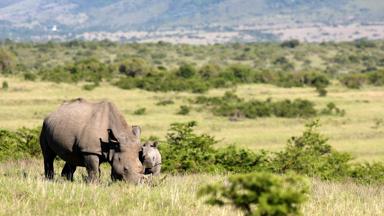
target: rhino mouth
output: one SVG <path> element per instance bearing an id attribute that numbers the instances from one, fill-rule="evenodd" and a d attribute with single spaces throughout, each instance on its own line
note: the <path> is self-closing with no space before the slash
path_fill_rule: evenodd
<path id="1" fill-rule="evenodd" d="M 144 173 L 146 175 L 153 174 L 153 172 L 151 168 L 145 168 Z"/>

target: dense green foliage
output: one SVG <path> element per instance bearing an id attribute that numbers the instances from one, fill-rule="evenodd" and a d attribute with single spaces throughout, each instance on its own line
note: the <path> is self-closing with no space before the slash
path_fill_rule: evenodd
<path id="1" fill-rule="evenodd" d="M 208 185 L 201 188 L 198 194 L 200 196 L 208 196 L 206 203 L 213 205 L 223 206 L 228 204 L 240 209 L 248 216 L 270 216 L 293 215 L 301 215 L 300 210 L 300 205 L 308 199 L 309 187 L 307 180 L 300 176 L 294 175 L 293 174 L 281 176 L 269 173 L 259 172 L 260 173 L 241 174 L 231 176 L 228 178 L 228 182 Z"/>
<path id="2" fill-rule="evenodd" d="M 212 136 L 205 134 L 196 134 L 193 129 L 197 124 L 196 122 L 180 123 L 175 123 L 171 125 L 165 141 L 160 145 L 160 149 L 162 156 L 162 169 L 165 172 L 176 173 L 191 173 L 208 172 L 221 173 L 225 172 L 234 173 L 246 173 L 258 171 L 266 171 L 281 174 L 293 172 L 307 176 L 316 177 L 325 180 L 344 180 L 351 179 L 354 181 L 365 184 L 379 184 L 384 183 L 384 165 L 382 162 L 370 163 L 359 163 L 353 162 L 350 154 L 338 152 L 329 145 L 328 139 L 316 131 L 319 125 L 317 120 L 306 125 L 306 129 L 302 135 L 294 137 L 288 140 L 287 146 L 282 150 L 278 152 L 258 151 L 257 152 L 232 146 L 221 148 L 213 148 L 218 141 Z M 32 129 L 22 128 L 15 131 L 0 129 L 0 161 L 41 156 L 38 138 L 40 132 L 40 128 Z"/>
<path id="3" fill-rule="evenodd" d="M 280 101 L 272 101 L 270 98 L 264 101 L 256 100 L 252 100 L 246 101 L 235 94 L 231 92 L 227 92 L 221 97 L 212 97 L 198 96 L 194 103 L 206 105 L 215 115 L 231 117 L 231 119 L 235 119 L 243 117 L 249 118 L 268 117 L 272 116 L 288 118 L 303 117 L 303 118 L 315 116 L 319 114 L 330 115 L 332 114 L 337 115 L 344 115 L 345 111 L 338 108 L 334 103 L 330 103 L 321 111 L 317 111 L 314 106 L 314 103 L 310 101 L 302 99 L 296 99 L 292 101 L 287 99 Z"/>
<path id="4" fill-rule="evenodd" d="M 40 156 L 41 151 L 40 149 L 39 140 L 40 128 L 30 129 L 25 128 L 21 128 L 16 131 L 11 131 L 0 129 L 0 161 L 8 160 L 13 159 L 19 159 Z"/>
<path id="5" fill-rule="evenodd" d="M 328 43 L 314 44 L 289 41 L 282 43 L 258 43 L 197 46 L 189 45 L 174 45 L 166 43 L 146 44 L 120 44 L 107 41 L 99 42 L 91 42 L 75 41 L 62 43 L 52 42 L 45 43 L 17 43 L 11 42 L 3 43 L 0 52 L 0 73 L 7 74 L 24 74 L 26 80 L 35 80 L 39 79 L 56 82 L 75 82 L 84 81 L 96 83 L 103 81 L 107 81 L 124 89 L 139 88 L 151 91 L 180 91 L 203 92 L 211 88 L 228 87 L 243 83 L 267 83 L 284 87 L 293 87 L 310 86 L 316 88 L 320 96 L 326 96 L 326 88 L 329 84 L 331 79 L 336 78 L 347 87 L 358 88 L 363 84 L 376 85 L 383 85 L 384 56 L 383 49 L 383 41 L 375 41 L 339 43 Z M 86 87 L 89 91 L 93 87 Z"/>
<path id="6" fill-rule="evenodd" d="M 265 162 L 268 158 L 267 153 L 263 151 L 259 153 L 256 153 L 246 149 L 240 149 L 234 146 L 217 149 L 213 148 L 214 144 L 218 142 L 213 137 L 206 134 L 199 135 L 194 133 L 193 130 L 197 123 L 195 122 L 189 122 L 184 124 L 178 123 L 172 124 L 168 134 L 166 142 L 160 146 L 163 160 L 162 161 L 162 171 L 177 173 L 214 172 L 245 172 L 264 169 Z"/>
<path id="7" fill-rule="evenodd" d="M 278 152 L 272 161 L 272 165 L 275 172 L 282 173 L 289 171 L 294 171 L 301 174 L 318 177 L 322 179 L 338 179 L 345 178 L 349 173 L 350 165 L 349 163 L 352 158 L 349 154 L 337 152 L 326 142 L 329 140 L 317 132 L 316 129 L 319 125 L 318 121 L 314 121 L 306 125 L 307 128 L 301 136 L 291 138 L 284 150 Z"/>

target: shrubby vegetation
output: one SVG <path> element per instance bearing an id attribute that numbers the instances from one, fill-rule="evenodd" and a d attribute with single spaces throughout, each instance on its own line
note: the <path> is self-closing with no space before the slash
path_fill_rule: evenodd
<path id="1" fill-rule="evenodd" d="M 205 134 L 195 134 L 194 127 L 198 124 L 194 121 L 186 123 L 175 123 L 171 125 L 165 141 L 160 145 L 160 149 L 162 156 L 162 171 L 172 173 L 198 173 L 202 172 L 221 173 L 234 173 L 269 172 L 280 174 L 293 172 L 307 176 L 319 178 L 325 180 L 352 180 L 359 183 L 366 184 L 380 184 L 384 183 L 384 163 L 380 162 L 370 163 L 358 163 L 353 161 L 351 154 L 338 152 L 328 144 L 328 139 L 316 131 L 319 126 L 318 120 L 311 122 L 306 125 L 306 129 L 302 135 L 290 138 L 284 149 L 278 152 L 258 151 L 253 151 L 232 146 L 221 148 L 215 148 L 214 146 L 218 141 L 212 136 Z M 41 156 L 40 148 L 38 139 L 41 128 L 30 129 L 22 128 L 15 131 L 4 130 L 0 130 L 0 161 L 27 158 Z"/>
<path id="2" fill-rule="evenodd" d="M 233 118 L 239 118 L 244 117 L 249 118 L 268 117 L 272 116 L 288 118 L 303 117 L 303 118 L 315 116 L 319 114 L 330 115 L 332 114 L 337 115 L 344 115 L 345 111 L 338 108 L 334 103 L 330 103 L 321 111 L 317 111 L 314 106 L 314 103 L 310 101 L 302 99 L 296 99 L 292 101 L 287 99 L 280 101 L 273 101 L 271 98 L 264 101 L 256 100 L 252 100 L 246 101 L 235 94 L 231 92 L 227 92 L 221 97 L 212 97 L 198 96 L 194 103 L 206 105 L 215 115 L 221 116 L 225 116 Z"/>
<path id="3" fill-rule="evenodd" d="M 40 148 L 39 141 L 40 128 L 30 129 L 25 128 L 21 128 L 15 131 L 11 131 L 3 129 L 0 129 L 0 161 L 15 159 L 19 159 L 40 156 L 41 152 Z"/>
<path id="4" fill-rule="evenodd" d="M 77 41 L 61 43 L 53 42 L 33 44 L 8 42 L 3 44 L 0 50 L 0 73 L 7 74 L 24 74 L 25 79 L 33 81 L 39 79 L 55 82 L 62 82 L 75 83 L 81 81 L 94 82 L 107 81 L 124 89 L 139 88 L 151 91 L 188 91 L 200 93 L 212 88 L 229 87 L 244 83 L 266 83 L 284 87 L 297 87 L 308 86 L 316 88 L 320 96 L 327 96 L 326 87 L 330 84 L 330 80 L 335 78 L 348 87 L 357 88 L 365 84 L 383 86 L 384 54 L 382 50 L 383 41 L 360 41 L 344 43 L 329 43 L 313 44 L 303 43 L 293 40 L 278 43 L 231 44 L 202 46 L 174 45 L 166 43 L 142 44 L 119 44 L 111 42 L 95 42 Z"/>
<path id="5" fill-rule="evenodd" d="M 213 205 L 223 206 L 224 205 L 231 205 L 243 211 L 248 216 L 261 216 L 266 215 L 270 216 L 291 215 L 301 215 L 300 208 L 302 203 L 308 199 L 309 191 L 309 184 L 307 180 L 300 176 L 291 174 L 283 176 L 281 176 L 270 173 L 258 172 L 260 173 L 241 174 L 230 176 L 227 183 L 218 183 L 205 186 L 200 189 L 198 193 L 199 197 L 208 196 L 206 203 Z"/>
<path id="6" fill-rule="evenodd" d="M 221 172 L 244 173 L 259 171 L 271 172 L 281 174 L 293 172 L 307 176 L 319 178 L 325 180 L 346 180 L 350 179 L 360 183 L 373 183 L 378 184 L 384 181 L 384 163 L 378 162 L 372 164 L 366 163 L 354 163 L 351 154 L 338 152 L 328 144 L 328 139 L 316 131 L 319 126 L 318 120 L 306 124 L 306 129 L 301 136 L 293 137 L 289 140 L 286 147 L 281 151 L 275 153 L 264 151 L 254 152 L 246 149 L 242 149 L 232 146 L 217 149 L 213 147 L 217 141 L 211 136 L 204 134 L 199 136 L 192 131 L 197 122 L 191 122 L 183 124 L 172 124 L 165 143 L 161 147 L 161 152 L 163 156 L 163 170 L 167 172 L 180 173 L 211 172 Z"/>

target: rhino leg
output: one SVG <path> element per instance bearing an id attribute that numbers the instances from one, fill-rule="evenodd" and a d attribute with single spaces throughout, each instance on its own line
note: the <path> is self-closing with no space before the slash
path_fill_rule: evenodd
<path id="1" fill-rule="evenodd" d="M 62 173 L 61 171 L 61 176 L 64 177 L 66 177 L 67 180 L 71 181 L 75 180 L 73 179 L 74 173 L 76 170 L 76 166 L 72 165 L 67 162 L 63 168 Z"/>
<path id="2" fill-rule="evenodd" d="M 97 182 L 98 180 L 100 171 L 99 168 L 100 163 L 99 156 L 94 154 L 86 154 L 84 157 L 84 161 L 87 172 L 88 173 L 87 182 Z"/>
<path id="3" fill-rule="evenodd" d="M 48 147 L 44 142 L 41 146 L 44 160 L 44 165 L 45 177 L 48 179 L 53 179 L 54 177 L 54 167 L 53 163 L 55 158 L 57 154 Z"/>

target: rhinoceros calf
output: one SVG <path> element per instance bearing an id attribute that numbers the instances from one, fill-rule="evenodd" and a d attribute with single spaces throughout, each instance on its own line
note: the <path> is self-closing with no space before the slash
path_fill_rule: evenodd
<path id="1" fill-rule="evenodd" d="M 143 165 L 145 170 L 144 173 L 145 174 L 159 175 L 161 170 L 161 155 L 157 147 L 159 142 L 155 141 L 148 141 L 142 146 L 142 150 L 139 153 L 139 158 Z"/>
<path id="2" fill-rule="evenodd" d="M 62 104 L 58 109 L 47 116 L 44 121 L 40 137 L 40 143 L 44 159 L 44 163 L 45 177 L 51 180 L 54 176 L 54 170 L 53 163 L 54 159 L 57 155 L 66 162 L 62 172 L 69 180 L 73 180 L 73 175 L 77 166 L 81 166 L 86 167 L 88 175 L 88 181 L 93 181 L 99 179 L 99 165 L 104 162 L 108 162 L 111 166 L 111 176 L 113 180 L 125 180 L 137 183 L 143 178 L 144 169 L 139 159 L 139 152 L 141 148 L 140 139 L 141 129 L 137 126 L 131 126 L 127 124 L 123 116 L 118 110 L 115 105 L 108 101 L 104 101 L 97 103 L 91 103 L 81 99 L 78 99 Z"/>

